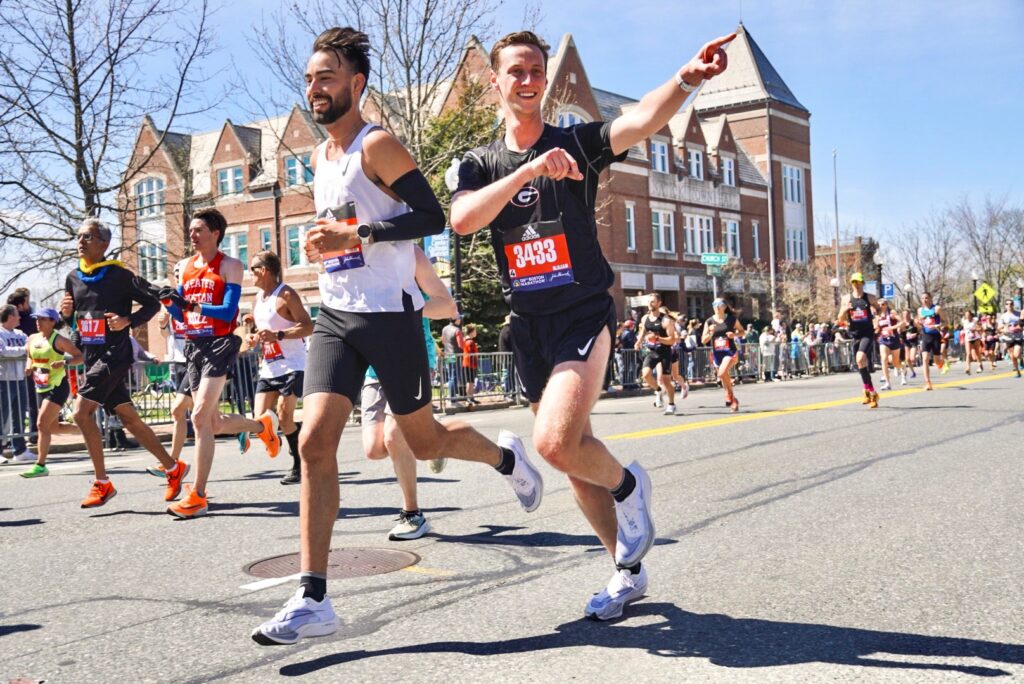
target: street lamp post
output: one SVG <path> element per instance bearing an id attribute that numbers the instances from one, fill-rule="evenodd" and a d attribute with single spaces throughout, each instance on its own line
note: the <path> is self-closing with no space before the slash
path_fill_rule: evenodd
<path id="1" fill-rule="evenodd" d="M 830 280 L 830 284 L 833 289 L 834 295 L 834 304 L 838 309 L 839 303 L 839 293 L 840 281 L 838 277 L 834 277 Z"/>
<path id="2" fill-rule="evenodd" d="M 877 268 L 877 289 L 876 296 L 881 297 L 883 293 L 883 286 L 882 282 L 884 261 L 880 254 L 877 251 L 873 256 L 873 260 Z"/>
<path id="3" fill-rule="evenodd" d="M 454 237 L 453 241 L 454 247 L 454 252 L 452 260 L 453 273 L 452 276 L 452 294 L 458 310 L 461 312 L 462 307 L 461 296 L 462 292 L 461 271 L 461 236 L 453 231 Z M 459 158 L 453 158 L 450 166 L 445 173 L 444 179 L 446 186 L 452 194 L 458 188 L 458 174 L 460 163 Z"/>
<path id="4" fill-rule="evenodd" d="M 912 308 L 911 291 L 912 286 L 910 282 L 904 283 L 903 292 L 904 290 L 905 308 L 909 310 Z"/>
<path id="5" fill-rule="evenodd" d="M 972 270 L 971 274 L 972 282 L 972 309 L 976 317 L 977 315 L 978 305 L 976 293 L 978 286 L 979 275 L 976 270 Z"/>

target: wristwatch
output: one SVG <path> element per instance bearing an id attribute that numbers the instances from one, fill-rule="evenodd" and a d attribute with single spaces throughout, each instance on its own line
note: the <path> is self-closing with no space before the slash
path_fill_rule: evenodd
<path id="1" fill-rule="evenodd" d="M 357 234 L 360 239 L 361 245 L 364 248 L 372 244 L 372 228 L 370 224 L 364 223 L 357 226 Z"/>
<path id="2" fill-rule="evenodd" d="M 285 333 L 282 329 L 282 331 L 277 331 L 276 336 L 278 341 L 282 341 L 285 337 Z"/>

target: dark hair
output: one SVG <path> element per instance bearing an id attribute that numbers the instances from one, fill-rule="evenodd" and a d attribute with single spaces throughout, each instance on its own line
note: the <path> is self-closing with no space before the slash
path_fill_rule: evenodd
<path id="1" fill-rule="evenodd" d="M 195 212 L 192 217 L 193 220 L 202 220 L 210 230 L 218 232 L 217 245 L 220 245 L 225 235 L 227 227 L 227 222 L 224 216 L 217 209 L 211 208 L 204 208 Z"/>
<path id="2" fill-rule="evenodd" d="M 315 40 L 313 46 L 313 52 L 327 51 L 335 53 L 339 58 L 343 57 L 352 66 L 356 73 L 362 74 L 368 83 L 370 71 L 370 62 L 369 58 L 370 46 L 369 40 L 366 34 L 351 27 L 332 27 L 322 32 Z"/>
<path id="3" fill-rule="evenodd" d="M 653 291 L 649 293 L 648 294 L 649 297 L 656 297 L 658 301 L 664 303 L 664 299 L 660 293 L 656 291 Z"/>
<path id="4" fill-rule="evenodd" d="M 7 304 L 0 308 L 0 322 L 5 322 L 13 315 L 18 315 L 17 310 L 15 306 L 11 304 Z"/>
<path id="5" fill-rule="evenodd" d="M 15 306 L 20 306 L 28 302 L 30 295 L 29 289 L 27 288 L 21 287 L 14 290 L 9 296 L 6 303 Z"/>
<path id="6" fill-rule="evenodd" d="M 279 282 L 281 279 L 281 262 L 280 257 L 274 252 L 269 250 L 265 250 L 257 253 L 255 257 L 260 263 L 264 267 L 270 271 Z"/>
<path id="7" fill-rule="evenodd" d="M 490 63 L 492 70 L 497 71 L 500 51 L 507 47 L 515 45 L 530 45 L 538 48 L 542 54 L 544 63 L 546 69 L 548 61 L 548 52 L 549 46 L 541 39 L 537 35 L 530 31 L 518 31 L 506 35 L 497 41 L 492 48 L 490 54 Z"/>

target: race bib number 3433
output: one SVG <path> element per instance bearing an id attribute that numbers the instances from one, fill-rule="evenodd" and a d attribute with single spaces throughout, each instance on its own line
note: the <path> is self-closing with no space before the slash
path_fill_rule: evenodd
<path id="1" fill-rule="evenodd" d="M 531 291 L 571 284 L 574 280 L 571 261 L 564 229 L 560 220 L 527 224 L 505 232 L 503 238 L 509 278 L 513 291 Z"/>

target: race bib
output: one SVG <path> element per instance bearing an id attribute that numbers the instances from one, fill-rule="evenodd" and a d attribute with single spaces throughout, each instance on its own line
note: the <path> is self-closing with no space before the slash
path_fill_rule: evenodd
<path id="1" fill-rule="evenodd" d="M 504 232 L 504 247 L 509 277 L 513 291 L 530 291 L 562 286 L 575 282 L 566 238 L 561 219 L 529 224 Z"/>
<path id="2" fill-rule="evenodd" d="M 323 253 L 323 263 L 326 272 L 331 273 L 348 270 L 365 266 L 365 262 L 362 251 L 361 245 L 350 249 L 333 252 Z"/>
<path id="3" fill-rule="evenodd" d="M 930 328 L 934 328 L 935 324 L 935 320 L 934 317 L 927 317 L 922 320 L 923 326 Z"/>
<path id="4" fill-rule="evenodd" d="M 50 372 L 48 368 L 33 368 L 33 380 L 37 390 L 45 390 L 49 388 L 50 382 Z"/>
<path id="5" fill-rule="evenodd" d="M 728 350 L 730 347 L 730 342 L 729 338 L 725 337 L 716 337 L 714 340 L 714 350 Z"/>
<path id="6" fill-rule="evenodd" d="M 881 335 L 884 337 L 893 337 L 893 331 L 892 327 L 886 326 L 881 329 Z"/>
<path id="7" fill-rule="evenodd" d="M 284 358 L 284 355 L 278 343 L 276 342 L 272 342 L 268 343 L 263 343 L 262 349 L 263 353 L 263 358 L 265 362 L 271 362 L 280 360 Z"/>
<path id="8" fill-rule="evenodd" d="M 205 316 L 199 313 L 191 312 L 186 313 L 186 334 L 188 338 L 210 337 L 214 335 L 214 327 L 212 322 Z"/>
<path id="9" fill-rule="evenodd" d="M 868 317 L 868 309 L 851 309 L 850 315 L 851 321 L 865 321 Z"/>
<path id="10" fill-rule="evenodd" d="M 101 315 L 97 318 L 87 317 L 79 319 L 79 329 L 82 343 L 86 345 L 101 345 L 106 343 L 106 318 Z"/>
<path id="11" fill-rule="evenodd" d="M 186 329 L 187 327 L 185 323 L 172 318 L 171 321 L 172 332 L 175 339 L 182 340 L 186 338 Z"/>

